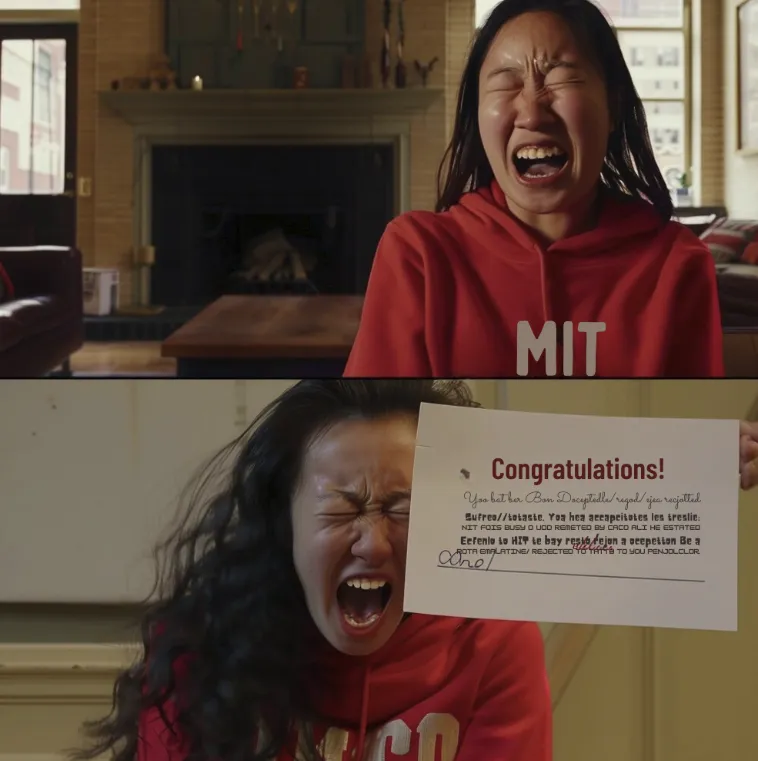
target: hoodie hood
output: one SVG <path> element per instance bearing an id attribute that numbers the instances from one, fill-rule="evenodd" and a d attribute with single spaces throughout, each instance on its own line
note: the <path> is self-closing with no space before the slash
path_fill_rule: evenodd
<path id="1" fill-rule="evenodd" d="M 508 208 L 505 196 L 497 181 L 464 195 L 458 207 L 487 221 L 490 226 L 495 225 L 515 243 L 517 247 L 507 247 L 510 254 L 533 256 L 535 251 L 543 253 L 559 253 L 595 259 L 600 255 L 617 253 L 621 250 L 627 250 L 635 238 L 649 240 L 651 235 L 663 229 L 667 224 L 649 203 L 632 197 L 624 197 L 602 188 L 600 198 L 600 213 L 596 227 L 588 231 L 559 240 L 545 247 L 528 227 L 515 218 Z"/>
<path id="2" fill-rule="evenodd" d="M 496 253 L 516 262 L 538 259 L 542 318 L 544 322 L 561 319 L 561 315 L 556 315 L 554 290 L 560 288 L 560 283 L 556 281 L 554 258 L 559 255 L 562 260 L 569 258 L 579 265 L 584 261 L 590 266 L 601 266 L 607 257 L 623 256 L 635 251 L 635 241 L 647 241 L 667 224 L 649 203 L 633 198 L 628 199 L 601 190 L 599 223 L 591 230 L 559 240 L 545 247 L 529 228 L 514 217 L 508 208 L 505 196 L 497 182 L 493 181 L 490 185 L 464 195 L 458 207 L 461 212 L 475 215 L 497 234 L 503 236 L 504 243 Z M 672 241 L 676 233 L 672 227 Z M 514 245 L 507 245 L 509 239 Z"/>

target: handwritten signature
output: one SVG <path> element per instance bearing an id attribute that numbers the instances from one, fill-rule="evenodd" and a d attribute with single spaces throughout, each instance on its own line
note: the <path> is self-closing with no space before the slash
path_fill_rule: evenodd
<path id="1" fill-rule="evenodd" d="M 590 541 L 586 539 L 572 542 L 572 548 L 577 551 L 582 552 L 591 552 L 595 553 L 606 552 L 610 554 L 615 554 L 613 546 L 605 545 L 599 543 L 599 533 Z"/>
<path id="2" fill-rule="evenodd" d="M 473 559 L 465 556 L 458 550 L 443 550 L 439 553 L 438 560 L 438 566 L 443 567 L 460 568 L 474 570 L 489 570 L 495 555 L 491 553 L 489 559 L 481 558 Z"/>

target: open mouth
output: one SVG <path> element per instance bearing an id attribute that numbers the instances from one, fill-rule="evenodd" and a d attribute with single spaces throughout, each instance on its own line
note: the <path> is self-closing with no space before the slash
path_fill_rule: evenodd
<path id="1" fill-rule="evenodd" d="M 566 168 L 568 161 L 568 155 L 563 149 L 556 145 L 534 145 L 530 146 L 523 146 L 514 151 L 512 158 L 514 166 L 521 179 L 527 182 L 545 182 L 556 178 Z"/>
<path id="2" fill-rule="evenodd" d="M 337 599 L 344 621 L 351 630 L 358 630 L 367 629 L 378 622 L 387 607 L 392 594 L 392 585 L 385 580 L 360 577 L 353 577 L 340 584 L 337 591 Z"/>

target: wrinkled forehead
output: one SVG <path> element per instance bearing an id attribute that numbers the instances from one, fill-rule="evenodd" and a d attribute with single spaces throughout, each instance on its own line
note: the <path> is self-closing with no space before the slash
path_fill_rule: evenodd
<path id="1" fill-rule="evenodd" d="M 303 457 L 300 478 L 301 485 L 318 491 L 330 489 L 353 489 L 362 487 L 397 489 L 408 488 L 412 474 L 417 420 L 409 416 L 393 416 L 371 420 L 349 420 L 338 423 L 321 432 L 307 446 Z"/>
<path id="2" fill-rule="evenodd" d="M 504 66 L 523 68 L 532 67 L 543 69 L 562 61 L 578 63 L 589 60 L 589 53 L 568 22 L 556 14 L 548 12 L 529 12 L 521 15 L 503 25 L 496 34 L 485 58 L 482 74 L 491 69 Z"/>

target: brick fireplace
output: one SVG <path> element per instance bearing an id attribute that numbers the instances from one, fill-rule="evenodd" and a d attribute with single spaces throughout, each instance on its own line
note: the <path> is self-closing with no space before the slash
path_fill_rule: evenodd
<path id="1" fill-rule="evenodd" d="M 135 246 L 154 245 L 157 259 L 152 272 L 152 302 L 162 306 L 199 306 L 225 293 L 364 293 L 378 239 L 391 218 L 411 207 L 411 138 L 414 118 L 443 99 L 438 88 L 398 91 L 284 91 L 265 95 L 242 91 L 115 92 L 103 94 L 102 101 L 133 127 L 135 156 L 133 238 Z M 271 237 L 289 246 L 306 272 L 294 277 L 289 255 L 278 265 L 261 260 L 261 246 L 281 257 Z"/>
<path id="2" fill-rule="evenodd" d="M 153 227 L 152 172 L 163 151 L 203 147 L 288 145 L 298 152 L 321 144 L 327 150 L 365 151 L 357 160 L 387 165 L 388 175 L 381 181 L 392 184 L 391 214 L 411 208 L 431 208 L 434 202 L 436 169 L 449 135 L 458 79 L 473 30 L 473 0 L 423 0 L 405 4 L 406 56 L 409 63 L 440 58 L 424 92 L 410 73 L 413 88 L 406 91 L 365 90 L 347 93 L 329 88 L 304 92 L 207 90 L 201 93 L 182 91 L 175 93 L 136 92 L 131 103 L 126 103 L 127 92 L 109 92 L 112 80 L 146 73 L 152 59 L 165 50 L 164 0 L 81 0 L 78 148 L 78 175 L 92 178 L 93 195 L 78 200 L 77 238 L 87 266 L 119 267 L 122 271 L 122 302 L 129 303 L 131 296 L 131 253 L 133 246 L 155 244 Z M 381 35 L 381 0 L 365 0 L 363 46 L 378 64 Z M 189 106 L 171 98 L 201 96 Z M 294 106 L 291 95 L 304 96 Z"/>

